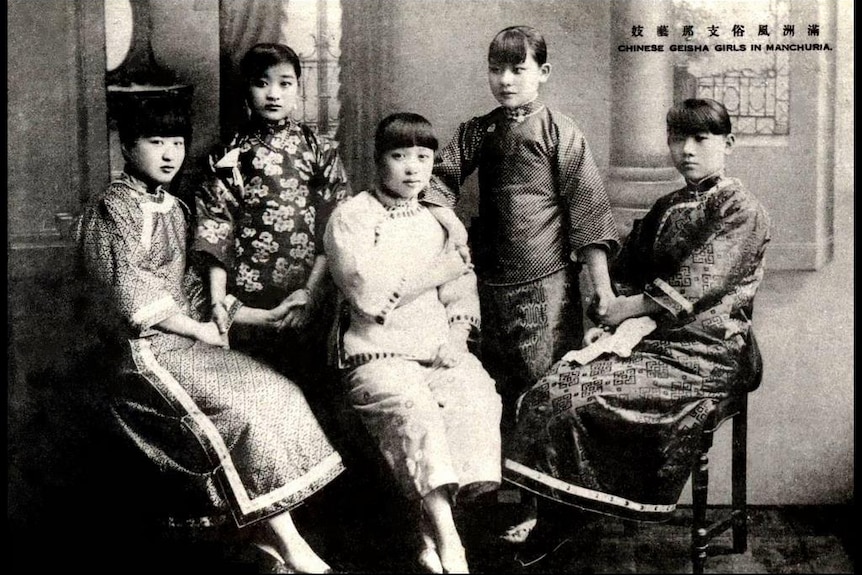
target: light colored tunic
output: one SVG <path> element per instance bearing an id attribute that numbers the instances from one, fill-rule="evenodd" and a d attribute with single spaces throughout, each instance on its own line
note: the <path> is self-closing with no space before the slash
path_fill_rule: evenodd
<path id="1" fill-rule="evenodd" d="M 413 275 L 427 269 L 444 248 L 445 232 L 433 215 L 415 200 L 387 208 L 372 193 L 363 192 L 341 204 L 332 215 L 323 240 L 332 275 L 349 306 L 349 324 L 340 340 L 339 362 L 344 369 L 351 403 L 358 411 L 408 497 L 421 497 L 443 485 L 470 494 L 498 486 L 500 479 L 500 401 L 493 382 L 476 358 L 469 354 L 453 368 L 430 367 L 440 346 L 448 340 L 450 324 L 466 323 L 474 330 L 479 329 L 479 307 L 475 276 L 471 273 L 410 299 L 405 292 Z"/>

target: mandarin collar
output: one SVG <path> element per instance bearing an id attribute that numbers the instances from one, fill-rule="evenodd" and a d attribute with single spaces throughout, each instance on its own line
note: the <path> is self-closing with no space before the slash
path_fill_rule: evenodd
<path id="1" fill-rule="evenodd" d="M 686 181 L 686 191 L 694 195 L 698 196 L 713 188 L 720 180 L 724 178 L 724 174 L 723 171 L 719 171 L 704 178 L 696 182 Z"/>
<path id="2" fill-rule="evenodd" d="M 515 108 L 502 108 L 503 114 L 506 119 L 515 123 L 521 123 L 528 117 L 538 112 L 544 108 L 544 104 L 539 101 L 537 97 L 531 101 Z"/>
<path id="3" fill-rule="evenodd" d="M 161 184 L 154 186 L 149 186 L 144 180 L 129 172 L 127 167 L 120 175 L 118 179 L 130 189 L 137 193 L 145 196 L 149 199 L 158 202 L 162 201 L 166 192 L 164 188 Z"/>
<path id="4" fill-rule="evenodd" d="M 250 122 L 251 133 L 257 135 L 264 136 L 268 136 L 289 128 L 293 123 L 292 119 L 289 117 L 278 121 L 273 122 L 264 120 L 259 118 L 253 118 Z"/>
<path id="5" fill-rule="evenodd" d="M 420 206 L 418 198 L 418 195 L 411 198 L 394 198 L 386 194 L 378 187 L 373 190 L 372 194 L 383 207 L 389 212 L 395 212 L 414 211 Z"/>

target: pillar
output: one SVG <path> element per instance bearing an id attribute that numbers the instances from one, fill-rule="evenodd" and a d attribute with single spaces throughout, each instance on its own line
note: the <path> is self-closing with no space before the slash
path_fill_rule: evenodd
<path id="1" fill-rule="evenodd" d="M 617 48 L 622 45 L 645 44 L 662 44 L 664 39 L 655 37 L 658 25 L 672 25 L 671 0 L 613 0 L 611 6 L 611 131 L 608 193 L 621 234 L 627 235 L 633 219 L 641 217 L 658 198 L 682 185 L 682 179 L 672 166 L 666 142 L 665 115 L 673 102 L 674 86 L 674 70 L 667 44 L 662 52 L 623 52 Z M 644 37 L 632 37 L 632 26 L 642 26 Z"/>

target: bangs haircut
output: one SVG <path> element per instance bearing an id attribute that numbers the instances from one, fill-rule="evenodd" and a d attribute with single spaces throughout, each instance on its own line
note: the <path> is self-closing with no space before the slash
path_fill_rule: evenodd
<path id="1" fill-rule="evenodd" d="M 539 66 L 545 65 L 547 58 L 547 48 L 545 40 L 541 33 L 534 28 L 527 26 L 513 26 L 499 31 L 490 44 L 488 55 L 488 63 L 515 65 L 525 62 L 530 51 Z"/>
<path id="2" fill-rule="evenodd" d="M 397 113 L 388 116 L 379 122 L 375 136 L 375 160 L 379 161 L 386 152 L 393 149 L 418 146 L 428 148 L 434 151 L 438 150 L 438 141 L 434 133 L 431 123 L 421 115 L 413 113 Z"/>
<path id="3" fill-rule="evenodd" d="M 172 97 L 147 99 L 140 101 L 128 102 L 123 108 L 117 121 L 117 127 L 122 145 L 129 147 L 133 146 L 138 139 L 157 136 L 162 137 L 183 137 L 188 148 L 192 132 L 190 115 L 187 106 Z"/>
<path id="4" fill-rule="evenodd" d="M 732 133 L 732 127 L 729 115 L 724 105 L 712 99 L 687 99 L 671 107 L 666 118 L 668 134 L 691 135 L 706 132 L 717 135 L 724 135 Z"/>
<path id="5" fill-rule="evenodd" d="M 293 67 L 297 80 L 301 77 L 301 66 L 299 57 L 291 48 L 283 44 L 273 43 L 261 43 L 252 47 L 243 57 L 240 63 L 240 73 L 245 83 L 249 84 L 262 76 L 269 68 L 281 64 L 289 64 Z"/>

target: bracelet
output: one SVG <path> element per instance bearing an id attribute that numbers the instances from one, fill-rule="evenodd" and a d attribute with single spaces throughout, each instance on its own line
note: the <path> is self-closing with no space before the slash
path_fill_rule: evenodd
<path id="1" fill-rule="evenodd" d="M 226 309 L 227 309 L 227 305 L 225 304 L 223 300 L 221 301 L 217 301 L 212 303 L 211 305 L 211 309 L 213 309 L 217 307 L 222 307 Z"/>

